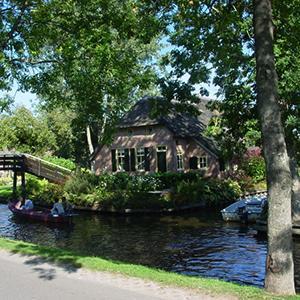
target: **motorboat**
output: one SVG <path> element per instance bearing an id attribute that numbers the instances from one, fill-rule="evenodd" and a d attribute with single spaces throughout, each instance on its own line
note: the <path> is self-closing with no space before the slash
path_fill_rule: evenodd
<path id="1" fill-rule="evenodd" d="M 260 217 L 264 207 L 267 202 L 267 197 L 266 193 L 250 196 L 243 197 L 245 198 L 240 198 L 235 202 L 227 207 L 221 210 L 221 213 L 224 221 L 231 221 L 242 222 L 240 221 L 249 222 L 254 222 Z"/>

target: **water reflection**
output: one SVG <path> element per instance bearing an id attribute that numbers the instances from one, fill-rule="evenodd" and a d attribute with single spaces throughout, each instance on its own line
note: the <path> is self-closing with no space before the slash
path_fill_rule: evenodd
<path id="1" fill-rule="evenodd" d="M 0 235 L 15 239 L 80 251 L 86 254 L 93 255 L 130 263 L 141 264 L 189 275 L 214 277 L 230 281 L 253 285 L 262 286 L 265 271 L 266 241 L 265 237 L 257 237 L 254 228 L 236 224 L 230 224 L 224 223 L 214 215 L 191 213 L 181 216 L 122 216 L 102 215 L 86 213 L 82 214 L 75 219 L 73 226 L 49 226 L 42 223 L 31 223 L 14 217 L 8 210 L 5 205 L 0 205 Z M 295 250 L 296 273 L 300 273 L 299 268 L 300 264 L 300 239 L 295 245 Z M 299 284 L 300 278 L 295 278 Z"/>

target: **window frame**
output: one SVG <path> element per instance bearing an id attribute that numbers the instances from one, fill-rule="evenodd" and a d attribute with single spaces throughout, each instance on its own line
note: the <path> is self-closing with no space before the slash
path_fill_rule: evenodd
<path id="1" fill-rule="evenodd" d="M 158 145 L 156 149 L 157 152 L 167 152 L 167 146 L 163 145 Z M 159 149 L 162 148 L 164 149 Z"/>
<path id="2" fill-rule="evenodd" d="M 184 169 L 184 155 L 183 151 L 177 150 L 176 154 L 177 170 L 178 171 L 183 171 Z"/>
<path id="3" fill-rule="evenodd" d="M 116 149 L 116 166 L 117 172 L 125 172 L 125 158 L 126 160 L 125 149 L 123 148 L 118 148 L 120 149 Z M 119 159 L 121 159 L 122 163 L 119 162 Z M 122 151 L 122 155 L 120 155 L 121 153 Z M 121 165 L 121 169 L 120 167 Z"/>
<path id="4" fill-rule="evenodd" d="M 145 171 L 146 167 L 146 155 L 144 146 L 139 148 L 135 148 L 135 163 L 136 161 L 135 167 L 136 171 L 143 172 Z M 142 153 L 139 153 L 139 151 L 142 151 Z M 142 168 L 140 168 L 140 167 L 142 163 Z M 142 159 L 141 160 L 141 161 L 138 160 Z"/>
<path id="5" fill-rule="evenodd" d="M 208 168 L 208 157 L 207 155 L 203 155 L 199 157 L 198 162 L 198 169 L 203 170 Z M 203 161 L 204 159 L 205 163 Z"/>
<path id="6" fill-rule="evenodd" d="M 168 149 L 166 145 L 157 145 L 156 150 L 156 171 L 159 172 L 161 171 L 159 171 L 159 167 L 158 154 L 161 153 L 165 153 L 165 167 L 166 171 L 164 172 L 168 172 L 168 168 L 167 153 L 167 149 Z"/>

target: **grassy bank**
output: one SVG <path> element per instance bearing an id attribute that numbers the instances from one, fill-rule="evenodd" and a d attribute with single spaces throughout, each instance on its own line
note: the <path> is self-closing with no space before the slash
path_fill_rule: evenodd
<path id="1" fill-rule="evenodd" d="M 80 254 L 55 248 L 51 248 L 28 243 L 0 238 L 0 248 L 14 253 L 18 253 L 24 255 L 34 255 L 39 256 L 56 263 L 68 264 L 78 268 L 84 268 L 95 271 L 106 271 L 144 279 L 153 281 L 161 284 L 179 287 L 190 288 L 197 290 L 204 293 L 228 295 L 236 296 L 240 299 L 300 299 L 300 296 L 288 297 L 277 297 L 267 294 L 261 289 L 248 286 L 242 286 L 237 284 L 220 281 L 220 280 L 186 276 L 146 267 L 138 265 L 134 265 L 123 262 L 107 260 L 97 257 L 93 257 L 81 255 Z"/>

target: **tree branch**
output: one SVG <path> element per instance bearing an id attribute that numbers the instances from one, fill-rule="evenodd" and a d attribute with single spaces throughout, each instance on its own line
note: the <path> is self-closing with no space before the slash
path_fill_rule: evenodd
<path id="1" fill-rule="evenodd" d="M 22 22 L 22 18 L 24 14 L 26 9 L 28 6 L 28 2 L 29 1 L 25 0 L 22 5 L 21 8 L 20 13 L 12 27 L 8 34 L 8 36 L 6 40 L 1 44 L 1 49 L 2 51 L 6 48 L 8 43 L 13 37 L 19 26 Z"/>
<path id="2" fill-rule="evenodd" d="M 52 59 L 54 60 L 52 60 L 48 59 L 50 60 L 45 60 L 35 61 L 23 59 L 13 59 L 8 62 L 12 63 L 17 62 L 30 64 L 31 65 L 45 64 L 52 63 L 58 63 L 61 61 L 57 60 Z"/>

